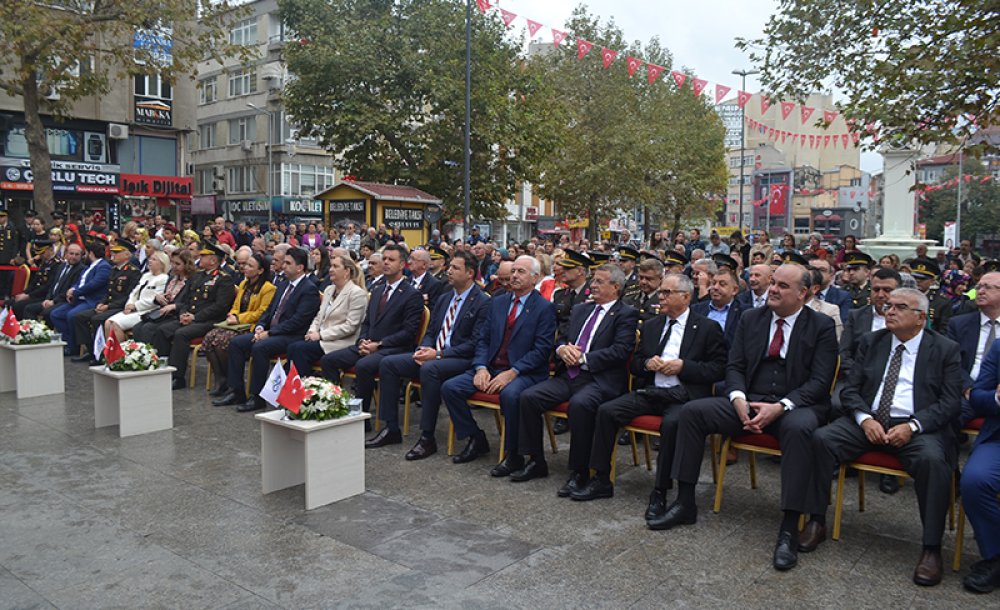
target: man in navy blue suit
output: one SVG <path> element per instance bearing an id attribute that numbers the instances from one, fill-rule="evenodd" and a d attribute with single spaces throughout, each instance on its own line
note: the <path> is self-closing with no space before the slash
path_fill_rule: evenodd
<path id="1" fill-rule="evenodd" d="M 1000 586 L 1000 502 L 997 497 L 1000 492 L 1000 342 L 996 342 L 987 353 L 971 394 L 971 403 L 976 415 L 985 418 L 975 445 L 966 465 L 961 478 L 962 501 L 969 519 L 972 524 L 982 560 L 973 565 L 970 573 L 962 581 L 966 589 L 979 593 L 988 593 Z M 986 284 L 988 293 L 1000 293 L 1000 284 L 993 282 Z M 977 291 L 977 297 L 984 289 L 984 283 L 980 282 Z"/>
<path id="2" fill-rule="evenodd" d="M 554 307 L 535 290 L 541 271 L 539 262 L 531 256 L 520 256 L 514 261 L 509 292 L 491 301 L 486 322 L 482 326 L 473 360 L 473 370 L 444 382 L 442 396 L 454 424 L 456 437 L 470 439 L 464 450 L 452 459 L 454 463 L 466 463 L 488 453 L 489 447 L 485 434 L 477 425 L 466 400 L 477 391 L 498 395 L 505 422 L 505 459 L 491 470 L 491 476 L 504 477 L 523 467 L 523 460 L 517 452 L 519 437 L 519 404 L 521 392 L 549 376 L 548 362 L 553 348 L 556 321 Z"/>
<path id="3" fill-rule="evenodd" d="M 397 245 L 386 245 L 382 253 L 382 277 L 373 287 L 366 314 L 355 345 L 328 353 L 321 358 L 320 363 L 325 377 L 339 383 L 342 371 L 355 367 L 355 393 L 363 402 L 363 410 L 370 411 L 370 404 L 381 361 L 384 357 L 404 353 L 411 353 L 416 346 L 418 333 L 423 319 L 424 303 L 423 296 L 403 274 L 404 263 L 408 253 L 404 247 Z"/>
<path id="4" fill-rule="evenodd" d="M 846 291 L 832 285 L 833 275 L 833 271 L 829 260 L 814 257 L 807 261 L 809 265 L 819 270 L 822 275 L 823 280 L 820 289 L 815 298 L 830 303 L 839 307 L 840 311 L 841 322 L 846 323 L 849 314 L 852 308 L 852 300 L 850 294 Z"/>
<path id="5" fill-rule="evenodd" d="M 77 356 L 78 347 L 73 326 L 74 315 L 82 311 L 93 307 L 106 295 L 112 267 L 105 257 L 107 242 L 99 237 L 86 235 L 86 246 L 88 263 L 73 286 L 66 291 L 66 302 L 53 308 L 49 315 L 55 329 L 61 333 L 67 345 L 63 350 L 66 355 Z"/>
<path id="6" fill-rule="evenodd" d="M 421 344 L 416 351 L 397 354 L 383 358 L 379 366 L 380 392 L 379 414 L 386 427 L 377 435 L 365 443 L 368 449 L 402 442 L 398 421 L 398 401 L 400 388 L 410 379 L 419 379 L 421 386 L 421 435 L 416 444 L 404 457 L 410 461 L 423 459 L 437 452 L 435 432 L 441 399 L 441 386 L 444 381 L 469 370 L 474 352 L 479 329 L 485 320 L 489 297 L 475 283 L 478 266 L 474 255 L 466 251 L 458 251 L 450 261 L 447 276 L 451 289 L 440 296 L 434 307 L 434 312 Z"/>
<path id="7" fill-rule="evenodd" d="M 729 267 L 719 267 L 710 282 L 709 295 L 709 300 L 699 302 L 691 305 L 691 310 L 718 323 L 723 330 L 726 341 L 727 348 L 732 345 L 738 323 L 742 310 L 740 303 L 734 299 L 739 289 L 739 283 L 734 271 Z"/>
<path id="8" fill-rule="evenodd" d="M 306 333 L 320 306 L 320 292 L 306 272 L 309 257 L 306 251 L 298 248 L 292 248 L 286 254 L 283 265 L 286 280 L 258 322 L 252 334 L 238 335 L 231 340 L 228 351 L 228 379 L 232 392 L 212 402 L 216 406 L 236 404 L 238 412 L 247 412 L 266 408 L 266 403 L 259 395 L 268 376 L 270 359 L 284 353 L 290 344 L 301 339 Z M 243 395 L 245 363 L 252 358 L 249 398 Z M 308 371 L 300 371 L 299 375 L 308 375 Z"/>
<path id="9" fill-rule="evenodd" d="M 995 339 L 1000 335 L 1000 291 L 992 287 L 1000 287 L 1000 272 L 991 272 L 983 275 L 977 287 L 975 303 L 980 311 L 954 316 L 948 321 L 947 332 L 948 337 L 959 344 L 962 362 L 963 380 L 963 394 L 967 398 L 970 389 L 978 378 L 984 361 Z M 973 418 L 973 412 L 968 400 L 963 400 L 961 421 L 963 425 Z"/>
<path id="10" fill-rule="evenodd" d="M 524 466 L 511 474 L 511 481 L 520 482 L 547 476 L 548 470 L 543 447 L 543 413 L 557 404 L 568 401 L 568 418 L 571 437 L 569 468 L 574 474 L 588 472 L 597 411 L 601 404 L 626 392 L 628 377 L 626 363 L 635 346 L 635 336 L 639 312 L 618 299 L 626 281 L 625 272 L 614 264 L 605 264 L 594 270 L 590 285 L 591 301 L 576 305 L 572 311 L 566 334 L 557 339 L 556 357 L 557 367 L 555 376 L 525 390 L 520 398 L 520 454 L 531 458 Z"/>

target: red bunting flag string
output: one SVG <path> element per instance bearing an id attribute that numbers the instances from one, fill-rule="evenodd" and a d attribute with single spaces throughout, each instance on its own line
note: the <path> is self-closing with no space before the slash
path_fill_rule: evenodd
<path id="1" fill-rule="evenodd" d="M 517 16 L 516 14 L 510 11 L 501 8 L 500 11 L 502 20 L 507 28 L 510 28 L 513 22 L 516 20 Z"/>
<path id="2" fill-rule="evenodd" d="M 534 37 L 537 33 L 544 25 L 540 23 L 529 19 L 527 19 L 528 28 L 530 37 Z"/>
<path id="3" fill-rule="evenodd" d="M 687 75 L 677 71 L 671 71 L 671 75 L 678 89 L 682 89 L 685 81 L 686 81 Z"/>
<path id="4" fill-rule="evenodd" d="M 583 39 L 577 38 L 577 56 L 578 60 L 582 60 L 584 57 L 590 50 L 594 44 Z"/>
<path id="5" fill-rule="evenodd" d="M 651 63 L 647 63 L 648 79 L 649 84 L 651 85 L 657 81 L 662 73 L 665 69 L 664 67 Z"/>
<path id="6" fill-rule="evenodd" d="M 692 81 L 692 86 L 693 92 L 695 96 L 700 96 L 708 83 L 707 81 L 696 77 Z"/>
<path id="7" fill-rule="evenodd" d="M 486 13 L 491 7 L 489 0 L 476 0 L 477 5 L 481 12 Z"/>
<path id="8" fill-rule="evenodd" d="M 567 38 L 568 34 L 567 32 L 561 31 L 553 28 L 552 30 L 553 39 L 554 47 L 558 47 L 562 44 L 560 43 Z"/>
<path id="9" fill-rule="evenodd" d="M 795 103 L 783 101 L 780 103 L 781 109 L 782 118 L 786 120 L 795 108 Z"/>
<path id="10" fill-rule="evenodd" d="M 617 52 L 608 48 L 604 47 L 601 51 L 602 57 L 602 61 L 604 69 L 608 69 L 617 57 Z"/>
<path id="11" fill-rule="evenodd" d="M 730 88 L 720 84 L 716 84 L 715 89 L 715 103 L 718 104 L 724 99 L 731 89 Z"/>
<path id="12" fill-rule="evenodd" d="M 745 117 L 748 128 L 775 142 L 779 141 L 784 144 L 789 142 L 793 145 L 811 148 L 842 147 L 846 150 L 850 144 L 853 136 L 853 142 L 856 146 L 860 137 L 858 133 L 829 135 L 803 134 L 771 127 L 750 117 Z"/>
<path id="13" fill-rule="evenodd" d="M 644 63 L 639 59 L 632 56 L 627 57 L 627 68 L 629 76 L 632 77 L 638 69 Z"/>

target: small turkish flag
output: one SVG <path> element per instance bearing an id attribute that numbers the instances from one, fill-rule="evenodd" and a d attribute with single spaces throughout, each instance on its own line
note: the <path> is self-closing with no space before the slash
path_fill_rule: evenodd
<path id="1" fill-rule="evenodd" d="M 510 27 L 512 23 L 516 20 L 517 14 L 510 11 L 504 9 L 500 9 L 501 17 L 506 27 Z"/>
<path id="2" fill-rule="evenodd" d="M 720 84 L 716 84 L 715 90 L 716 92 L 715 96 L 716 104 L 720 103 L 725 97 L 729 92 L 731 88 Z"/>
<path id="3" fill-rule="evenodd" d="M 630 55 L 627 59 L 627 70 L 630 77 L 632 77 L 634 74 L 643 63 L 643 61 Z"/>
<path id="4" fill-rule="evenodd" d="M 20 326 L 13 311 L 9 311 L 0 329 L 0 333 L 9 337 L 12 339 L 16 337 L 20 329 Z"/>
<path id="5" fill-rule="evenodd" d="M 761 115 L 766 114 L 771 105 L 770 99 L 766 95 L 761 95 Z"/>
<path id="6" fill-rule="evenodd" d="M 648 79 L 648 83 L 651 85 L 657 81 L 660 77 L 661 73 L 664 71 L 664 67 L 651 63 L 647 64 Z"/>
<path id="7" fill-rule="evenodd" d="M 839 114 L 835 111 L 824 111 L 823 113 L 824 117 L 824 121 L 829 124 L 829 123 L 833 123 L 836 119 Z"/>
<path id="8" fill-rule="evenodd" d="M 542 26 L 544 24 L 528 19 L 527 21 L 529 32 L 529 36 L 534 37 Z"/>
<path id="9" fill-rule="evenodd" d="M 802 106 L 800 110 L 801 116 L 801 120 L 802 124 L 805 124 L 814 112 L 815 108 L 813 107 Z"/>
<path id="10" fill-rule="evenodd" d="M 485 14 L 491 7 L 489 0 L 476 0 L 478 8 Z"/>
<path id="11" fill-rule="evenodd" d="M 592 47 L 594 43 L 592 43 L 580 38 L 577 39 L 578 56 L 578 60 L 582 60 Z"/>
<path id="12" fill-rule="evenodd" d="M 110 365 L 125 356 L 124 350 L 114 334 L 111 333 L 108 338 L 104 348 L 103 353 L 106 363 Z"/>
<path id="13" fill-rule="evenodd" d="M 782 101 L 780 105 L 781 109 L 782 118 L 787 119 L 795 107 L 795 103 L 791 102 Z"/>
<path id="14" fill-rule="evenodd" d="M 292 363 L 286 380 L 277 397 L 278 404 L 284 407 L 293 413 L 298 414 L 302 403 L 306 398 L 305 389 L 302 383 L 301 378 L 295 367 L 294 363 Z"/>
<path id="15" fill-rule="evenodd" d="M 700 96 L 708 83 L 706 80 L 701 79 L 694 77 L 692 81 L 692 89 L 695 96 Z"/>
<path id="16" fill-rule="evenodd" d="M 553 39 L 553 43 L 555 47 L 559 47 L 564 39 L 565 40 L 568 35 L 566 32 L 557 30 L 553 28 L 552 31 Z"/>
<path id="17" fill-rule="evenodd" d="M 686 80 L 687 75 L 677 71 L 671 71 L 671 75 L 673 78 L 678 89 L 682 88 Z"/>
<path id="18" fill-rule="evenodd" d="M 617 52 L 611 49 L 606 48 L 602 48 L 602 57 L 603 67 L 607 70 L 617 57 Z"/>
<path id="19" fill-rule="evenodd" d="M 740 90 L 742 91 L 738 91 L 737 98 L 738 107 L 743 108 L 745 105 L 751 98 L 753 94 L 745 91 Z"/>

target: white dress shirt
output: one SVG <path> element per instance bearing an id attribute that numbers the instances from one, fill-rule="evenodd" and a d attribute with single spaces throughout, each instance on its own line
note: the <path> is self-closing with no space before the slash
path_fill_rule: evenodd
<path id="1" fill-rule="evenodd" d="M 690 309 L 686 309 L 681 315 L 676 318 L 676 323 L 666 344 L 660 356 L 662 360 L 671 360 L 680 358 L 680 349 Z M 670 376 L 657 372 L 654 377 L 654 386 L 659 387 L 668 388 L 676 386 L 680 384 L 679 378 L 675 375 Z M 670 326 L 670 320 L 668 317 L 664 325 L 664 334 Z M 661 342 L 663 337 L 661 333 L 660 340 Z"/>
<path id="2" fill-rule="evenodd" d="M 755 308 L 762 307 L 766 305 L 767 295 L 766 289 L 762 295 L 757 295 L 751 291 L 753 306 Z"/>
<path id="3" fill-rule="evenodd" d="M 923 331 L 904 343 L 893 335 L 889 354 L 885 368 L 882 373 L 882 381 L 872 403 L 870 413 L 858 410 L 855 414 L 856 420 L 859 425 L 868 419 L 873 419 L 873 413 L 877 410 L 884 389 L 885 379 L 892 360 L 892 356 L 899 345 L 904 347 L 899 375 L 890 409 L 890 418 L 911 419 L 914 414 L 913 392 L 915 377 L 915 367 L 920 343 L 924 334 Z M 919 430 L 921 424 L 916 422 Z"/>
<path id="4" fill-rule="evenodd" d="M 779 357 L 785 360 L 793 329 L 796 321 L 802 310 L 802 307 L 794 313 L 784 318 L 780 318 L 777 314 L 772 311 L 771 320 L 767 344 L 768 349 L 772 341 L 777 328 L 776 320 L 780 319 L 784 320 L 783 334 L 784 338 L 779 353 Z M 746 394 L 742 391 L 738 390 L 734 390 L 729 393 L 729 398 L 731 402 L 739 398 L 746 400 Z M 793 408 L 796 406 L 787 398 L 783 398 L 779 401 L 787 408 Z"/>
<path id="5" fill-rule="evenodd" d="M 875 310 L 873 305 L 873 317 L 871 327 L 871 332 L 875 332 L 881 330 L 885 328 L 885 317 Z"/>
<path id="6" fill-rule="evenodd" d="M 444 346 L 445 348 L 449 348 L 451 344 L 450 340 L 458 321 L 458 315 L 462 307 L 462 303 L 466 302 L 473 286 L 471 284 L 465 291 L 458 295 L 453 289 L 453 295 L 451 300 L 445 310 L 446 314 L 445 315 L 447 318 L 447 313 L 456 302 L 457 300 L 456 316 L 445 337 Z"/>
<path id="7" fill-rule="evenodd" d="M 990 325 L 991 319 L 980 311 L 980 329 L 973 366 L 971 370 L 970 375 L 973 380 L 977 379 L 983 361 L 990 346 L 985 345 L 990 332 Z M 995 338 L 1000 338 L 1000 326 L 999 324 L 995 333 Z"/>

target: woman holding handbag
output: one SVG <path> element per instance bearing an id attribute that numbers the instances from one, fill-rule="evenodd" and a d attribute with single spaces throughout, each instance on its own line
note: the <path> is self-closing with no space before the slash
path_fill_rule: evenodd
<path id="1" fill-rule="evenodd" d="M 170 257 L 170 276 L 163 292 L 155 296 L 154 301 L 158 307 L 143 314 L 140 322 L 133 327 L 133 337 L 136 341 L 150 343 L 159 324 L 177 317 L 175 302 L 186 287 L 188 280 L 196 271 L 190 252 L 186 250 L 177 250 Z"/>
<path id="2" fill-rule="evenodd" d="M 254 253 L 242 266 L 241 270 L 245 278 L 238 286 L 235 299 L 226 320 L 205 335 L 202 347 L 209 365 L 214 373 L 217 381 L 215 389 L 211 392 L 211 396 L 221 396 L 230 391 L 226 378 L 228 358 L 227 353 L 230 340 L 235 336 L 251 329 L 267 309 L 276 292 L 276 287 L 270 280 L 269 265 L 264 255 L 260 253 Z"/>
<path id="3" fill-rule="evenodd" d="M 149 269 L 140 279 L 138 284 L 131 293 L 122 311 L 114 315 L 105 321 L 104 333 L 107 338 L 113 336 L 120 342 L 125 339 L 126 332 L 140 322 L 143 315 L 158 308 L 156 297 L 163 293 L 168 282 L 169 277 L 167 273 L 170 263 L 168 256 L 164 252 L 157 251 L 150 256 L 148 265 Z"/>

